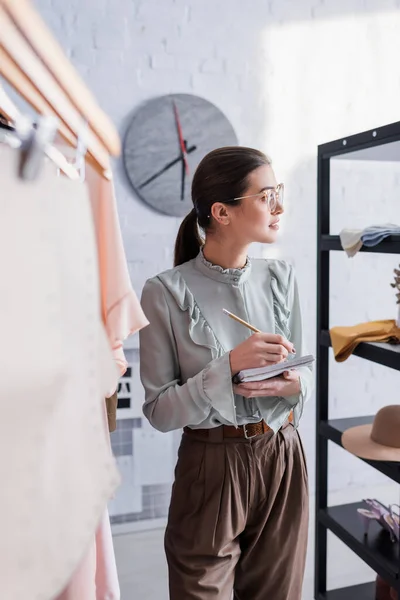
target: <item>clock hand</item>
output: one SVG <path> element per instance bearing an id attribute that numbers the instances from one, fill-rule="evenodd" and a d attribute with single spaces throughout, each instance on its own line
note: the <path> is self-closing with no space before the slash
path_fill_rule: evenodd
<path id="1" fill-rule="evenodd" d="M 185 163 L 183 157 L 182 158 L 182 163 L 181 182 L 181 201 L 184 201 L 185 189 L 185 184 L 186 172 Z"/>
<path id="2" fill-rule="evenodd" d="M 139 184 L 138 189 L 142 189 L 143 188 L 156 179 L 171 168 L 182 160 L 182 156 L 180 156 L 168 163 L 161 169 L 150 177 L 140 185 Z M 187 154 L 191 153 L 197 149 L 197 146 L 194 145 L 186 149 Z"/>
<path id="3" fill-rule="evenodd" d="M 189 170 L 188 163 L 186 157 L 187 150 L 186 149 L 186 143 L 183 138 L 182 128 L 181 125 L 178 110 L 175 102 L 173 102 L 173 106 L 175 119 L 178 135 L 181 151 L 181 155 L 186 171 L 187 174 L 189 174 Z"/>

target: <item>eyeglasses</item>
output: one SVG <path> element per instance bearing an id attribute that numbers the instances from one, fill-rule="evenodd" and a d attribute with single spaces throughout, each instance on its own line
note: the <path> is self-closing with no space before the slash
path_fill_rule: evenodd
<path id="1" fill-rule="evenodd" d="M 227 203 L 249 198 L 258 197 L 263 197 L 265 202 L 266 202 L 271 213 L 273 213 L 278 209 L 278 205 L 283 206 L 284 188 L 284 184 L 282 183 L 275 187 L 268 188 L 257 194 L 246 196 L 233 198 L 229 200 L 224 201 L 224 203 Z"/>

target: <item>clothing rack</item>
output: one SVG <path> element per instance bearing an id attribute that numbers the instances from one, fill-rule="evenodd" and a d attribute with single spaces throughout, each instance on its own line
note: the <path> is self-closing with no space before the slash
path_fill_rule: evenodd
<path id="1" fill-rule="evenodd" d="M 400 161 L 400 122 L 320 145 L 318 149 L 318 212 L 317 273 L 317 356 L 316 387 L 317 408 L 316 413 L 316 498 L 315 521 L 315 600 L 375 600 L 375 582 L 335 590 L 327 592 L 327 530 L 334 534 L 400 594 L 400 567 L 399 544 L 383 540 L 377 529 L 371 527 L 368 538 L 364 537 L 363 527 L 357 516 L 357 507 L 366 507 L 362 503 L 328 507 L 328 440 L 340 446 L 342 433 L 350 427 L 372 423 L 374 416 L 329 420 L 329 348 L 331 344 L 329 330 L 330 251 L 342 251 L 339 235 L 330 235 L 330 158 L 351 154 L 347 158 L 387 161 Z M 354 352 L 356 356 L 400 371 L 400 346 L 361 343 Z M 391 236 L 375 247 L 361 247 L 362 252 L 400 254 L 400 236 Z M 394 481 L 400 484 L 400 463 L 367 461 L 365 462 Z"/>
<path id="2" fill-rule="evenodd" d="M 58 132 L 69 145 L 76 146 L 84 134 L 87 159 L 101 175 L 107 179 L 111 179 L 110 164 L 110 156 L 117 156 L 120 151 L 120 139 L 115 127 L 98 105 L 95 99 L 69 61 L 56 40 L 36 11 L 30 0 L 0 0 L 0 77 L 7 81 L 35 110 L 40 116 L 56 118 Z M 6 114 L 5 108 L 0 97 L 0 109 Z"/>

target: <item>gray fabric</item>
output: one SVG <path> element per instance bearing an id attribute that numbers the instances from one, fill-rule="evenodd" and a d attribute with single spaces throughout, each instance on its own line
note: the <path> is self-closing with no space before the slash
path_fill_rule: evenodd
<path id="1" fill-rule="evenodd" d="M 142 294 L 142 307 L 151 325 L 140 331 L 140 359 L 141 377 L 145 392 L 144 413 L 154 427 L 161 431 L 169 431 L 188 426 L 194 428 L 212 428 L 223 424 L 235 426 L 264 419 L 276 433 L 293 410 L 295 428 L 299 423 L 305 402 L 311 395 L 313 376 L 310 367 L 301 367 L 301 394 L 287 398 L 271 397 L 247 399 L 233 393 L 228 352 L 251 335 L 251 331 L 226 316 L 221 309 L 225 308 L 265 332 L 282 334 L 293 342 L 299 357 L 307 353 L 304 344 L 297 284 L 292 267 L 282 260 L 249 259 L 244 269 L 226 269 L 207 263 L 201 251 L 197 258 L 147 281 Z"/>

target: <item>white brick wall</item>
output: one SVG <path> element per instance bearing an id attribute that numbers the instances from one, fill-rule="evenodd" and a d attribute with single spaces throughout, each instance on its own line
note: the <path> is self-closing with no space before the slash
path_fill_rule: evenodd
<path id="1" fill-rule="evenodd" d="M 36 0 L 36 4 L 102 105 L 123 132 L 129 116 L 138 104 L 151 96 L 174 92 L 201 94 L 221 108 L 232 121 L 242 144 L 260 147 L 273 157 L 278 179 L 286 182 L 288 207 L 282 238 L 277 247 L 264 253 L 287 258 L 295 263 L 302 292 L 306 330 L 313 351 L 315 336 L 316 180 L 316 144 L 400 119 L 400 60 L 400 0 L 253 0 L 247 3 L 237 0 Z M 178 221 L 150 211 L 134 197 L 118 163 L 116 184 L 121 221 L 133 283 L 138 293 L 146 277 L 170 266 Z M 398 181 L 387 166 L 341 164 L 335 171 L 339 186 L 335 188 L 332 221 L 336 234 L 341 227 L 399 218 Z M 342 256 L 333 258 L 332 322 L 348 323 L 358 318 L 393 317 L 386 282 L 390 280 L 391 260 L 357 256 L 351 263 Z M 387 402 L 397 401 L 398 375 L 355 359 L 344 365 L 332 364 L 332 416 L 369 414 Z M 364 478 L 375 476 L 338 449 L 333 449 L 331 488 L 362 484 Z M 314 472 L 314 403 L 310 402 L 304 418 L 303 431 L 312 481 Z M 152 243 L 162 244 L 155 258 Z M 350 385 L 344 384 L 344 374 L 352 377 Z"/>

